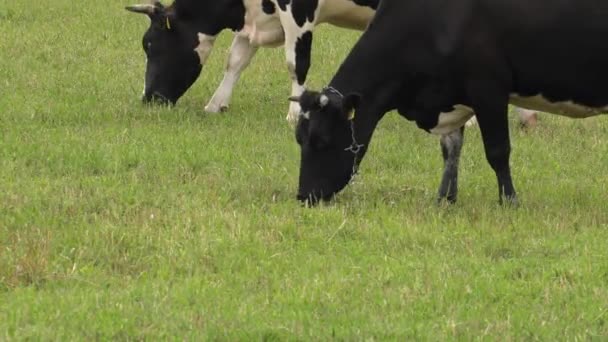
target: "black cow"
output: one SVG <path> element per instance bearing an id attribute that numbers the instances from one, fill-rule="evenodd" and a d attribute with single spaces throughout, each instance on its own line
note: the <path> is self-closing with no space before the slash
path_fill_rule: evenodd
<path id="1" fill-rule="evenodd" d="M 608 4 L 594 0 L 458 0 L 382 0 L 374 19 L 341 66 L 327 88 L 320 92 L 305 92 L 299 99 L 303 112 L 298 124 L 296 137 L 301 149 L 301 160 L 298 199 L 312 203 L 321 199 L 328 200 L 347 185 L 364 156 L 377 123 L 387 111 L 394 109 L 426 131 L 441 133 L 454 129 L 452 136 L 461 143 L 462 131 L 457 129 L 475 112 L 481 131 L 487 159 L 497 176 L 500 201 L 517 202 L 516 193 L 512 182 L 509 162 L 510 148 L 507 114 L 509 102 L 526 108 L 579 118 L 592 116 L 608 111 L 608 90 L 604 88 L 608 75 L 608 45 L 604 42 L 608 36 Z M 455 145 L 446 140 L 444 144 L 447 154 L 459 152 L 448 150 Z M 450 184 L 451 175 L 444 175 L 444 181 Z"/>

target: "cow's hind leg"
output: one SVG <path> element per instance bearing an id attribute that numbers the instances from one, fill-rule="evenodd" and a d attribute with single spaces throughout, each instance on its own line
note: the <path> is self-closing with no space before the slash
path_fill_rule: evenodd
<path id="1" fill-rule="evenodd" d="M 519 116 L 519 121 L 521 129 L 522 128 L 535 128 L 537 125 L 538 120 L 538 116 L 536 111 L 526 109 L 517 107 L 516 110 Z"/>
<path id="2" fill-rule="evenodd" d="M 460 156 L 464 138 L 464 127 L 456 130 L 451 133 L 442 135 L 440 139 L 440 144 L 444 162 L 444 171 L 438 193 L 438 204 L 445 200 L 449 203 L 455 203 L 457 199 L 458 187 L 458 172 Z"/>
<path id="3" fill-rule="evenodd" d="M 220 85 L 209 102 L 205 107 L 205 111 L 212 113 L 216 113 L 227 110 L 229 105 L 233 90 L 243 71 L 250 63 L 258 48 L 251 44 L 248 37 L 236 34 L 231 47 L 223 79 Z"/>
<path id="4" fill-rule="evenodd" d="M 477 82 L 471 85 L 469 90 L 473 99 L 473 107 L 476 113 L 477 118 L 482 136 L 487 160 L 492 168 L 495 172 L 498 182 L 499 190 L 499 202 L 502 204 L 505 199 L 507 203 L 513 204 L 517 204 L 517 198 L 511 176 L 509 159 L 511 150 L 509 134 L 508 119 L 508 92 L 503 90 L 497 85 L 490 82 Z"/>

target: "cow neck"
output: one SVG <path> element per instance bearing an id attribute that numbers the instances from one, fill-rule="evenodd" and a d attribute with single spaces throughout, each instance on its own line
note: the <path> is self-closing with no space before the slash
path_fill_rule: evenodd
<path id="1" fill-rule="evenodd" d="M 401 73 L 397 72 L 398 68 L 392 60 L 390 54 L 379 51 L 374 51 L 373 47 L 368 48 L 363 44 L 358 44 L 340 67 L 337 73 L 329 84 L 330 87 L 335 89 L 345 96 L 356 93 L 362 96 L 364 106 L 370 109 L 381 110 L 387 111 L 391 109 L 389 104 L 390 100 L 394 97 L 403 81 Z M 398 61 L 398 58 L 392 58 Z"/>
<path id="2" fill-rule="evenodd" d="M 399 1 L 380 2 L 374 18 L 342 64 L 329 85 L 346 95 L 356 93 L 362 95 L 363 100 L 369 106 L 383 109 L 396 92 L 395 86 L 403 81 L 403 75 L 398 71 L 403 70 L 402 60 L 399 56 L 403 54 L 403 48 L 404 44 L 399 33 L 403 30 L 402 23 L 393 20 L 394 5 L 399 5 Z M 371 102 L 376 102 L 373 106 Z"/>
<path id="3" fill-rule="evenodd" d="M 392 109 L 392 100 L 395 96 L 401 83 L 398 75 L 385 63 L 377 61 L 388 60 L 376 51 L 371 51 L 361 44 L 357 44 L 356 48 L 352 51 L 330 83 L 327 89 L 334 89 L 343 96 L 355 93 L 361 95 L 361 102 L 356 110 L 352 125 L 354 139 L 357 143 L 365 146 L 359 154 L 359 160 L 363 157 L 376 126 L 385 113 Z"/>

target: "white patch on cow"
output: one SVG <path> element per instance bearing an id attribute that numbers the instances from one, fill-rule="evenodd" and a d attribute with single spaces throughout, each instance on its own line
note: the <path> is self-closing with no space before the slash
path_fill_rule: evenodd
<path id="1" fill-rule="evenodd" d="M 199 56 L 200 64 L 204 65 L 212 50 L 216 37 L 208 35 L 202 33 L 198 33 L 199 45 L 194 49 Z"/>
<path id="2" fill-rule="evenodd" d="M 283 44 L 285 39 L 284 32 L 282 28 L 275 28 L 263 30 L 258 29 L 258 24 L 254 22 L 250 25 L 245 27 L 240 34 L 246 36 L 249 40 L 250 44 L 257 47 L 259 46 L 268 47 L 277 47 Z"/>
<path id="3" fill-rule="evenodd" d="M 608 107 L 594 108 L 578 104 L 570 101 L 560 102 L 552 102 L 548 100 L 541 95 L 530 97 L 522 97 L 515 94 L 510 95 L 510 103 L 520 107 L 532 110 L 561 115 L 573 118 L 585 118 L 602 114 L 608 113 Z"/>
<path id="4" fill-rule="evenodd" d="M 260 0 L 245 0 L 244 3 L 246 10 L 244 28 L 237 34 L 247 37 L 253 46 L 277 47 L 283 44 L 284 40 L 284 35 L 280 20 L 276 14 L 269 15 L 263 12 Z M 274 5 L 278 10 L 278 4 Z"/>
<path id="5" fill-rule="evenodd" d="M 357 5 L 353 0 L 327 0 L 319 2 L 319 6 L 317 23 L 329 23 L 336 26 L 358 30 L 365 30 L 376 12 L 369 7 Z"/>
<path id="6" fill-rule="evenodd" d="M 304 112 L 300 112 L 300 116 L 301 116 L 306 119 L 309 120 L 310 118 L 310 112 L 308 111 Z"/>
<path id="7" fill-rule="evenodd" d="M 474 114 L 473 110 L 469 107 L 462 105 L 455 105 L 453 112 L 444 113 L 440 113 L 437 126 L 436 126 L 429 131 L 434 134 L 440 134 L 438 135 L 448 134 L 462 127 Z"/>

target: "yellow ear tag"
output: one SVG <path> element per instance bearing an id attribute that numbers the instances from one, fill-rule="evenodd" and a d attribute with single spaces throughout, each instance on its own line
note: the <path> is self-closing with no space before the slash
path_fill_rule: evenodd
<path id="1" fill-rule="evenodd" d="M 171 30 L 171 26 L 170 22 L 169 17 L 166 17 L 166 28 L 169 30 Z"/>
<path id="2" fill-rule="evenodd" d="M 352 110 L 351 111 L 348 116 L 348 120 L 350 121 L 354 120 L 355 116 L 355 111 L 354 109 Z"/>

